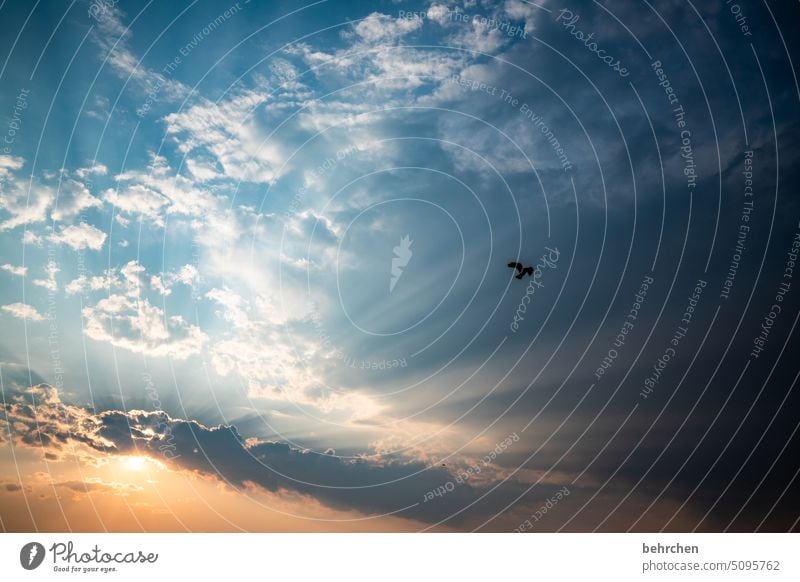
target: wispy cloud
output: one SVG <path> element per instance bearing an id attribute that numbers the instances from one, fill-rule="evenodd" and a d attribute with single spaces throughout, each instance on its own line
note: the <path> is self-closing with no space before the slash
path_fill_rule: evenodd
<path id="1" fill-rule="evenodd" d="M 17 318 L 38 322 L 38 321 L 42 321 L 46 318 L 33 307 L 27 304 L 19 303 L 14 303 L 7 305 L 3 305 L 2 310 Z"/>
<path id="2" fill-rule="evenodd" d="M 6 263 L 7 264 L 0 265 L 0 269 L 1 269 L 10 273 L 13 275 L 21 277 L 25 277 L 27 273 L 28 268 L 27 267 L 11 265 Z"/>
<path id="3" fill-rule="evenodd" d="M 167 78 L 163 75 L 146 67 L 141 60 L 130 48 L 129 42 L 133 35 L 132 31 L 124 22 L 125 14 L 118 6 L 108 5 L 97 20 L 96 26 L 92 33 L 91 38 L 101 50 L 100 56 L 120 78 L 133 81 L 143 93 L 158 91 L 165 99 L 172 100 L 182 99 L 191 92 L 184 84 L 174 79 Z"/>

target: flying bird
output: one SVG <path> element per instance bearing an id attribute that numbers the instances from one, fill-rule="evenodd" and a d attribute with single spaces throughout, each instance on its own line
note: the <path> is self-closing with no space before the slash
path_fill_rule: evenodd
<path id="1" fill-rule="evenodd" d="M 534 268 L 529 266 L 530 267 L 525 267 L 519 262 L 512 261 L 508 263 L 508 268 L 515 268 L 518 273 L 515 278 L 522 279 L 526 275 L 533 276 L 534 272 Z"/>

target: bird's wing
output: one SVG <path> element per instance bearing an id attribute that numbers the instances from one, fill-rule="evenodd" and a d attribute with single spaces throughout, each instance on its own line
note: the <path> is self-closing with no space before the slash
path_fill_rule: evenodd
<path id="1" fill-rule="evenodd" d="M 518 271 L 522 271 L 523 267 L 524 266 L 520 263 L 516 262 L 509 262 L 508 265 L 509 268 L 514 268 Z"/>

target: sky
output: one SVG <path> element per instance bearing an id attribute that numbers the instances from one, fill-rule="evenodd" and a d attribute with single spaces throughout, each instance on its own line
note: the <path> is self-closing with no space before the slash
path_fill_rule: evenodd
<path id="1" fill-rule="evenodd" d="M 800 237 L 797 40 L 791 33 L 799 8 L 791 3 L 462 0 L 345 2 L 76 0 L 59 4 L 0 2 L 0 352 L 0 528 L 7 531 L 797 531 L 800 526 L 798 342 Z M 510 261 L 534 268 L 518 279 Z"/>

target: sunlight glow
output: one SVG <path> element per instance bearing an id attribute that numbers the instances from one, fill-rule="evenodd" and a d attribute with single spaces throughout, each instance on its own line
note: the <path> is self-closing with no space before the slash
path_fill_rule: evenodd
<path id="1" fill-rule="evenodd" d="M 147 458 L 143 456 L 129 456 L 122 459 L 127 469 L 131 471 L 139 471 L 143 469 L 147 461 Z"/>

